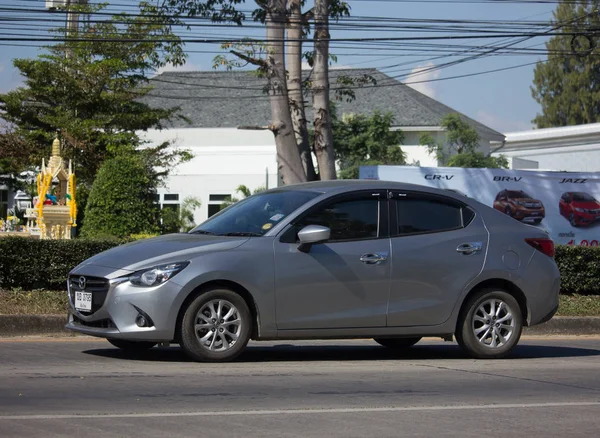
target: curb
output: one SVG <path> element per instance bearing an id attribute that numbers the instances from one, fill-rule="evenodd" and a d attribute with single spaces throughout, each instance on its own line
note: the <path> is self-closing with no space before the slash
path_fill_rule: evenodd
<path id="1" fill-rule="evenodd" d="M 66 315 L 0 315 L 0 337 L 22 336 L 35 335 L 51 335 L 76 336 L 74 332 L 67 331 L 64 327 L 67 321 Z M 522 334 L 530 336 L 567 335 L 575 336 L 580 335 L 595 335 L 600 334 L 600 317 L 556 317 L 543 324 L 529 328 L 525 327 Z"/>

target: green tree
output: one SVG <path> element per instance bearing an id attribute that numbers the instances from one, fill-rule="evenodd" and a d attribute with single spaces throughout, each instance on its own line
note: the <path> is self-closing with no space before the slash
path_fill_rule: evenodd
<path id="1" fill-rule="evenodd" d="M 36 165 L 49 154 L 51 144 L 57 132 L 61 134 L 64 158 L 73 160 L 79 183 L 90 184 L 104 159 L 136 150 L 145 145 L 135 132 L 160 127 L 175 115 L 177 108 L 153 108 L 137 100 L 150 91 L 147 75 L 168 62 L 178 66 L 186 61 L 180 38 L 173 34 L 157 7 L 141 1 L 138 14 L 117 14 L 104 18 L 102 10 L 106 5 L 76 5 L 69 7 L 83 14 L 94 13 L 94 20 L 84 21 L 81 27 L 64 38 L 65 29 L 55 29 L 57 43 L 46 47 L 46 52 L 35 59 L 15 59 L 14 64 L 24 78 L 24 85 L 0 96 L 0 116 L 16 128 L 14 132 L 25 146 L 29 161 Z M 169 151 L 167 143 L 146 151 L 153 154 L 166 168 L 170 168 L 180 160 L 189 158 L 189 154 Z"/>
<path id="2" fill-rule="evenodd" d="M 477 131 L 456 113 L 452 113 L 445 116 L 441 122 L 441 126 L 446 130 L 446 141 L 441 143 L 437 142 L 431 134 L 426 133 L 421 135 L 420 140 L 420 144 L 426 146 L 429 152 L 436 155 L 437 159 L 445 166 L 454 167 L 485 168 L 508 168 L 508 160 L 504 157 L 495 157 L 489 156 L 477 151 L 480 143 L 480 137 Z"/>
<path id="3" fill-rule="evenodd" d="M 196 226 L 194 220 L 194 211 L 201 206 L 201 201 L 194 197 L 186 197 L 177 209 L 163 207 L 161 211 L 161 232 L 164 234 L 169 233 L 188 232 Z"/>
<path id="4" fill-rule="evenodd" d="M 546 45 L 548 56 L 547 62 L 537 64 L 534 71 L 533 85 L 531 89 L 533 98 L 541 105 L 541 111 L 533 121 L 539 128 L 555 127 L 600 122 L 600 34 L 598 30 L 600 26 L 600 1 L 569 0 L 560 2 L 554 12 L 553 23 L 558 34 L 550 38 Z"/>
<path id="5" fill-rule="evenodd" d="M 140 156 L 131 154 L 120 156 L 106 160 L 99 170 L 90 192 L 85 212 L 85 220 L 82 230 L 83 237 L 94 237 L 113 236 L 122 238 L 135 234 L 151 234 L 159 231 L 159 211 L 155 200 L 157 181 L 156 173 L 151 165 Z"/>
<path id="6" fill-rule="evenodd" d="M 336 158 L 341 169 L 338 176 L 342 179 L 358 179 L 360 165 L 398 165 L 405 164 L 405 156 L 400 146 L 403 140 L 403 132 L 391 129 L 393 118 L 391 113 L 384 114 L 377 112 L 370 116 L 364 115 L 345 115 L 339 118 L 334 107 L 332 114 L 333 134 Z"/>

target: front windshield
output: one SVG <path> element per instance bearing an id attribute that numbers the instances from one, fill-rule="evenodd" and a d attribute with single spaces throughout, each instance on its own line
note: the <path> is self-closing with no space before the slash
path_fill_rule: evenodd
<path id="1" fill-rule="evenodd" d="M 262 236 L 283 219 L 309 201 L 317 197 L 320 193 L 294 190 L 279 190 L 271 192 L 267 192 L 255 195 L 236 203 L 212 217 L 194 229 L 189 233 L 228 236 L 242 235 L 253 236 Z"/>
<path id="2" fill-rule="evenodd" d="M 595 198 L 590 195 L 586 193 L 580 192 L 576 192 L 578 193 L 573 193 L 573 199 L 574 201 L 583 202 L 595 202 L 596 200 Z"/>
<path id="3" fill-rule="evenodd" d="M 509 191 L 507 195 L 511 198 L 531 198 L 529 195 L 522 191 Z"/>

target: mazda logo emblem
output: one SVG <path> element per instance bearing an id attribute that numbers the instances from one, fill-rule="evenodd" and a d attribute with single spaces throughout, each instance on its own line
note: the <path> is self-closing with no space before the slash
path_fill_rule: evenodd
<path id="1" fill-rule="evenodd" d="M 81 276 L 78 281 L 78 285 L 81 290 L 85 289 L 86 285 L 86 278 L 82 276 Z"/>

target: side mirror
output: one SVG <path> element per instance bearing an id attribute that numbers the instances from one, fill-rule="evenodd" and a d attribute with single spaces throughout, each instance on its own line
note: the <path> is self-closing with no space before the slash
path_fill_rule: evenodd
<path id="1" fill-rule="evenodd" d="M 309 252 L 312 246 L 312 245 L 325 242 L 330 239 L 331 231 L 328 227 L 321 226 L 317 225 L 310 225 L 303 228 L 298 234 L 300 245 L 298 246 L 298 250 L 304 252 Z"/>

